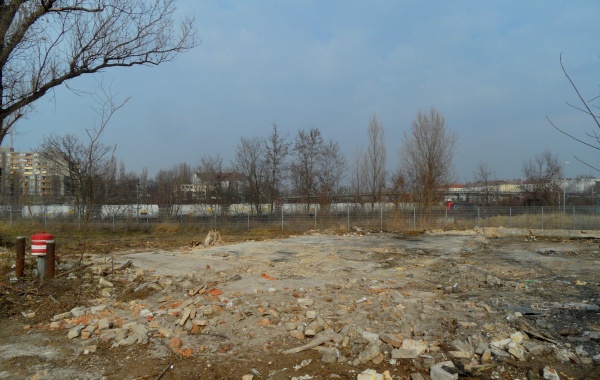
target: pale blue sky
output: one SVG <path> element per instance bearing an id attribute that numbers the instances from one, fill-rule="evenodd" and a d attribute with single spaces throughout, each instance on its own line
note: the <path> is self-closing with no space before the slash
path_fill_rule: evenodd
<path id="1" fill-rule="evenodd" d="M 151 175 L 183 161 L 195 166 L 204 154 L 218 154 L 231 162 L 240 137 L 267 136 L 273 122 L 292 139 L 299 129 L 320 128 L 324 137 L 338 142 L 349 160 L 357 146 L 366 147 L 366 132 L 370 117 L 375 113 L 385 128 L 389 170 L 396 169 L 402 132 L 408 129 L 418 111 L 427 111 L 433 106 L 445 116 L 448 128 L 456 132 L 459 142 L 454 163 L 457 181 L 470 181 L 479 162 L 486 162 L 499 178 L 520 178 L 522 162 L 547 149 L 558 154 L 561 161 L 570 161 L 566 175 L 595 174 L 572 158 L 574 153 L 591 162 L 598 161 L 599 154 L 565 138 L 551 127 L 545 117 L 581 136 L 594 127 L 586 117 L 564 103 L 577 101 L 559 65 L 559 54 L 587 99 L 600 94 L 600 2 L 596 1 L 276 1 L 213 1 L 181 0 L 176 2 L 180 12 L 194 14 L 201 44 L 191 52 L 178 56 L 174 62 L 151 68 L 143 67 L 106 71 L 101 77 L 122 98 L 131 96 L 130 102 L 116 115 L 102 139 L 108 144 L 117 144 L 116 155 L 124 161 L 127 169 L 138 172 L 146 165 Z M 79 97 L 63 88 L 36 103 L 37 111 L 19 125 L 13 144 L 17 150 L 33 150 L 49 133 L 74 133 L 84 136 L 83 128 L 92 124 L 91 97 Z M 70 83 L 76 89 L 89 90 L 95 81 L 80 78 Z"/>

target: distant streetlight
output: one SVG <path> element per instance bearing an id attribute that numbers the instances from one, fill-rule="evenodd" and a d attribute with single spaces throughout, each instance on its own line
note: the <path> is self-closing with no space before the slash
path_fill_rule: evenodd
<path id="1" fill-rule="evenodd" d="M 563 178 L 563 213 L 566 213 L 566 182 Z M 566 165 L 570 163 L 571 162 L 566 161 L 562 164 L 565 168 L 565 177 L 566 175 Z"/>

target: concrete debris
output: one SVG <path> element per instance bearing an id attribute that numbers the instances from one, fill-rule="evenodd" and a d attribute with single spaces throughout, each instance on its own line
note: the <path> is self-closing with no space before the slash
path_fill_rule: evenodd
<path id="1" fill-rule="evenodd" d="M 223 243 L 222 242 L 221 235 L 219 231 L 217 230 L 210 230 L 207 235 L 203 243 L 204 247 L 214 246 L 214 245 Z"/>
<path id="2" fill-rule="evenodd" d="M 548 366 L 545 366 L 543 369 L 543 378 L 547 380 L 560 380 L 560 376 L 558 374 L 556 370 Z"/>
<path id="3" fill-rule="evenodd" d="M 114 284 L 105 279 L 106 278 L 100 277 L 99 281 L 99 285 L 102 287 L 106 288 L 110 288 L 114 287 Z"/>
<path id="4" fill-rule="evenodd" d="M 195 352 L 234 354 L 241 352 L 232 337 L 240 336 L 253 338 L 266 347 L 273 342 L 281 342 L 281 354 L 291 355 L 310 350 L 319 351 L 321 367 L 339 362 L 354 367 L 378 366 L 355 375 L 357 380 L 388 380 L 393 378 L 383 365 L 411 365 L 410 379 L 423 380 L 428 369 L 431 380 L 453 380 L 463 376 L 502 378 L 491 374 L 498 366 L 521 365 L 529 359 L 546 355 L 568 362 L 600 364 L 600 351 L 596 349 L 600 334 L 596 331 L 584 331 L 578 326 L 554 326 L 544 310 L 538 314 L 525 308 L 510 309 L 500 296 L 483 300 L 471 295 L 472 289 L 502 287 L 511 292 L 524 292 L 526 288 L 514 284 L 508 275 L 493 274 L 492 270 L 462 262 L 444 265 L 449 274 L 425 289 L 407 289 L 406 284 L 415 280 L 405 274 L 409 263 L 402 262 L 385 270 L 393 271 L 396 277 L 384 280 L 367 272 L 353 278 L 337 278 L 335 274 L 312 288 L 283 284 L 280 279 L 299 277 L 297 269 L 279 272 L 276 261 L 265 271 L 221 269 L 211 263 L 213 269 L 179 276 L 158 275 L 152 270 L 130 267 L 123 269 L 119 277 L 97 277 L 101 298 L 53 316 L 46 326 L 50 329 L 66 332 L 68 338 L 82 340 L 85 355 L 97 352 L 97 342 L 109 343 L 98 347 L 117 347 L 160 343 L 163 347 L 176 353 Z M 581 313 L 598 311 L 597 305 L 586 301 L 544 305 L 542 309 L 576 310 Z M 219 245 L 221 238 L 217 230 L 208 233 L 203 246 Z M 546 366 L 543 370 L 544 379 L 561 379 L 555 369 Z M 368 254 L 352 252 L 348 255 L 350 263 L 361 260 Z M 294 370 L 307 369 L 312 360 L 303 360 Z M 124 294 L 122 288 L 135 295 L 125 301 L 118 296 Z M 245 380 L 263 376 L 255 373 L 241 376 Z M 407 250 L 395 250 L 394 255 L 407 255 Z M 233 290 L 226 287 L 234 282 L 241 285 Z M 557 342 L 556 333 L 570 345 Z M 246 281 L 254 276 L 255 280 L 251 288 Z M 139 291 L 144 293 L 143 299 L 134 298 Z M 297 379 L 313 377 L 298 374 Z M 409 265 L 426 265 L 417 261 Z M 544 329 L 555 333 L 544 335 Z M 388 265 L 381 260 L 376 265 Z"/>
<path id="5" fill-rule="evenodd" d="M 378 373 L 376 370 L 368 369 L 357 375 L 356 379 L 359 380 L 391 380 L 392 378 L 388 370 L 382 373 Z"/>
<path id="6" fill-rule="evenodd" d="M 452 373 L 448 372 L 448 368 L 455 368 L 454 362 L 450 361 L 443 362 L 437 363 L 430 367 L 430 376 L 431 380 L 454 380 L 458 379 L 458 373 Z"/>

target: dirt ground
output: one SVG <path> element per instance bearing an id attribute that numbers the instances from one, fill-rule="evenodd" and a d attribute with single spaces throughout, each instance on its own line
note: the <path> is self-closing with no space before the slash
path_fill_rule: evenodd
<path id="1" fill-rule="evenodd" d="M 243 379 L 377 379 L 429 379 L 434 365 L 446 362 L 445 373 L 455 372 L 459 378 L 506 379 L 600 379 L 600 241 L 592 238 L 564 239 L 553 237 L 515 236 L 489 237 L 480 231 L 430 232 L 412 236 L 396 233 L 364 233 L 360 231 L 349 234 L 314 233 L 277 239 L 227 244 L 205 247 L 116 252 L 87 256 L 84 269 L 77 270 L 71 261 L 62 262 L 58 278 L 41 282 L 30 274 L 14 282 L 14 272 L 4 273 L 0 279 L 0 379 Z M 374 377 L 359 374 L 372 368 Z M 3 253 L 2 260 L 11 260 L 10 252 Z"/>

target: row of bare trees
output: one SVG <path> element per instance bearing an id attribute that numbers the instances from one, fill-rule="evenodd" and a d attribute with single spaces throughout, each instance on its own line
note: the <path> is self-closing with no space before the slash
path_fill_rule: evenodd
<path id="1" fill-rule="evenodd" d="M 52 163 L 56 171 L 64 175 L 65 196 L 37 200 L 43 202 L 73 203 L 80 205 L 127 203 L 156 203 L 168 205 L 199 203 L 226 205 L 237 203 L 249 203 L 255 213 L 262 213 L 267 204 L 272 212 L 276 204 L 287 202 L 327 205 L 336 202 L 336 196 L 343 196 L 342 201 L 353 200 L 360 203 L 390 202 L 395 200 L 412 201 L 428 206 L 441 201 L 442 190 L 452 177 L 452 161 L 456 136 L 446 126 L 443 116 L 433 108 L 427 114 L 419 112 L 409 131 L 405 133 L 399 152 L 401 164 L 398 170 L 390 175 L 387 170 L 387 158 L 385 132 L 382 123 L 373 114 L 366 131 L 367 149 L 357 148 L 350 169 L 338 143 L 332 140 L 325 140 L 318 128 L 299 130 L 293 139 L 281 134 L 278 126 L 274 124 L 268 136 L 241 137 L 237 145 L 234 159 L 228 162 L 218 155 L 205 155 L 195 167 L 184 162 L 158 171 L 154 178 L 148 178 L 147 168 L 140 174 L 126 171 L 124 164 L 115 158 L 115 146 L 102 144 L 100 137 L 111 116 L 127 102 L 115 104 L 112 96 L 106 96 L 96 110 L 99 120 L 98 125 L 86 130 L 86 137 L 81 139 L 73 135 L 60 136 L 52 135 L 44 140 L 38 151 L 41 157 Z"/>

